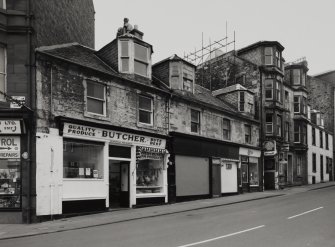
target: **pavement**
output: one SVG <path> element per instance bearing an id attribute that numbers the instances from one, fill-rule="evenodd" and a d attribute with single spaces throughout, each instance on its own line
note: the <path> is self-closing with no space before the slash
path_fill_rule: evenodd
<path id="1" fill-rule="evenodd" d="M 208 199 L 198 200 L 186 202 L 141 208 L 118 210 L 114 210 L 107 212 L 74 217 L 61 219 L 39 223 L 29 224 L 0 224 L 0 240 L 25 237 L 73 230 L 118 223 L 159 216 L 210 208 L 256 200 L 260 200 L 273 197 L 292 195 L 297 193 L 301 193 L 313 190 L 323 189 L 328 187 L 335 186 L 335 182 L 329 182 L 317 184 L 285 188 L 281 190 L 247 193 L 237 195 Z"/>

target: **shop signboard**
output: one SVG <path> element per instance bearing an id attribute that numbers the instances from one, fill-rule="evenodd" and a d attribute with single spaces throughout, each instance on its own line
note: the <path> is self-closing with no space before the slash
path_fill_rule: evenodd
<path id="1" fill-rule="evenodd" d="M 16 136 L 0 136 L 0 159 L 19 159 L 20 157 L 20 137 Z"/>
<path id="2" fill-rule="evenodd" d="M 270 141 L 266 141 L 263 143 L 264 151 L 264 156 L 273 156 L 277 154 L 276 145 L 276 141 L 274 140 L 268 140 Z"/>
<path id="3" fill-rule="evenodd" d="M 20 121 L 18 120 L 0 120 L 0 134 L 21 134 L 21 130 Z"/>
<path id="4" fill-rule="evenodd" d="M 68 137 L 72 136 L 88 138 L 106 140 L 110 141 L 111 143 L 131 145 L 137 145 L 165 149 L 166 144 L 166 140 L 164 139 L 135 134 L 112 130 L 98 128 L 75 124 L 65 123 L 63 131 L 63 135 Z"/>

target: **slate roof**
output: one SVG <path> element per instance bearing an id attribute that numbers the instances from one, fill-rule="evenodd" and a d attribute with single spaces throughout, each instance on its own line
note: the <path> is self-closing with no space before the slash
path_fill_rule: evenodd
<path id="1" fill-rule="evenodd" d="M 179 96 L 188 100 L 196 102 L 200 104 L 207 104 L 211 106 L 220 110 L 224 110 L 236 113 L 238 109 L 233 105 L 229 104 L 229 103 L 215 97 L 211 94 L 210 90 L 207 89 L 199 85 L 195 84 L 195 90 L 193 95 L 193 93 L 181 90 L 172 90 L 174 94 L 176 94 Z"/>

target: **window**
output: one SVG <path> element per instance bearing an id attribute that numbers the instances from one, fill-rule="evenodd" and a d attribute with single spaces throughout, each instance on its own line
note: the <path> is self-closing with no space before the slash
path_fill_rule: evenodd
<path id="1" fill-rule="evenodd" d="M 297 160 L 296 158 L 297 164 L 296 163 L 297 167 L 297 176 L 301 176 L 302 175 L 301 171 L 302 163 L 302 159 L 303 159 L 301 155 L 297 155 Z"/>
<path id="2" fill-rule="evenodd" d="M 139 96 L 139 102 L 138 106 L 139 112 L 139 120 L 138 118 L 139 123 L 151 125 L 153 124 L 153 102 L 152 98 L 146 96 L 140 95 Z"/>
<path id="3" fill-rule="evenodd" d="M 296 123 L 294 123 L 294 142 L 296 143 L 300 143 L 300 125 Z"/>
<path id="4" fill-rule="evenodd" d="M 121 46 L 121 72 L 129 72 L 129 42 L 127 41 L 122 41 L 120 42 Z"/>
<path id="5" fill-rule="evenodd" d="M 277 136 L 280 136 L 281 138 L 282 134 L 282 117 L 279 115 L 277 115 Z"/>
<path id="6" fill-rule="evenodd" d="M 148 53 L 148 48 L 143 46 L 136 43 L 134 43 L 135 56 L 134 57 L 134 73 L 144 76 L 146 76 L 148 75 L 147 71 L 149 62 Z"/>
<path id="7" fill-rule="evenodd" d="M 320 129 L 319 131 L 320 143 L 320 148 L 323 148 L 323 133 Z"/>
<path id="8" fill-rule="evenodd" d="M 248 173 L 248 157 L 246 156 L 241 156 L 241 169 L 242 183 L 247 183 L 249 182 Z"/>
<path id="9" fill-rule="evenodd" d="M 280 81 L 276 81 L 276 99 L 279 103 L 280 102 L 282 101 L 281 96 L 281 83 Z"/>
<path id="10" fill-rule="evenodd" d="M 265 98 L 268 99 L 273 99 L 273 80 L 271 79 L 265 79 Z"/>
<path id="11" fill-rule="evenodd" d="M 272 65 L 273 63 L 273 51 L 272 47 L 265 47 L 264 53 L 265 55 L 265 65 Z"/>
<path id="12" fill-rule="evenodd" d="M 5 93 L 6 89 L 6 55 L 6 49 L 4 47 L 0 46 L 0 91 Z M 0 100 L 4 100 L 5 98 L 3 94 L 0 94 Z M 1 0 L 0 1 L 1 3 Z"/>
<path id="13" fill-rule="evenodd" d="M 300 69 L 294 69 L 292 70 L 293 76 L 293 85 L 301 85 L 300 77 L 301 79 Z"/>
<path id="14" fill-rule="evenodd" d="M 288 142 L 290 141 L 290 127 L 289 129 L 290 126 L 289 122 L 285 122 L 285 141 Z"/>
<path id="15" fill-rule="evenodd" d="M 6 9 L 6 0 L 0 0 L 0 8 L 2 9 Z"/>
<path id="16" fill-rule="evenodd" d="M 307 98 L 306 97 L 302 97 L 301 100 L 302 100 L 301 103 L 301 111 L 303 115 L 307 115 Z"/>
<path id="17" fill-rule="evenodd" d="M 192 109 L 191 110 L 191 132 L 194 133 L 199 133 L 200 131 L 200 112 L 196 110 Z"/>
<path id="18" fill-rule="evenodd" d="M 251 143 L 251 126 L 249 125 L 245 125 L 245 143 Z"/>
<path id="19" fill-rule="evenodd" d="M 314 172 L 316 172 L 316 155 L 314 152 L 312 155 L 312 172 L 316 173 Z"/>
<path id="20" fill-rule="evenodd" d="M 277 67 L 281 68 L 281 55 L 279 51 L 276 51 L 276 63 Z"/>
<path id="21" fill-rule="evenodd" d="M 192 92 L 192 88 L 194 87 L 192 87 L 193 83 L 193 80 L 185 77 L 183 79 L 183 89 L 186 91 Z"/>
<path id="22" fill-rule="evenodd" d="M 87 142 L 76 140 L 64 139 L 63 146 L 63 163 L 64 167 L 63 178 L 86 178 L 103 179 L 104 175 L 104 157 L 103 152 L 104 148 L 104 144 L 100 143 L 91 142 Z"/>
<path id="23" fill-rule="evenodd" d="M 235 83 L 238 84 L 244 85 L 245 84 L 245 80 L 246 76 L 245 74 L 241 75 L 240 75 L 235 78 Z"/>
<path id="24" fill-rule="evenodd" d="M 303 72 L 301 78 L 302 86 L 306 86 L 306 73 Z"/>
<path id="25" fill-rule="evenodd" d="M 300 96 L 294 96 L 294 113 L 300 113 Z"/>
<path id="26" fill-rule="evenodd" d="M 328 133 L 325 133 L 325 139 L 326 145 L 326 149 L 329 150 L 329 138 Z"/>
<path id="27" fill-rule="evenodd" d="M 273 133 L 273 114 L 266 114 L 266 134 L 268 135 L 272 135 Z"/>
<path id="28" fill-rule="evenodd" d="M 223 119 L 223 139 L 226 140 L 230 140 L 231 133 L 230 120 L 228 119 Z"/>
<path id="29" fill-rule="evenodd" d="M 285 90 L 285 103 L 284 101 L 285 105 L 285 109 L 290 110 L 289 97 L 289 92 Z"/>
<path id="30" fill-rule="evenodd" d="M 245 106 L 244 108 L 245 104 L 245 92 L 239 92 L 239 110 L 240 112 L 244 112 L 245 110 Z"/>
<path id="31" fill-rule="evenodd" d="M 17 209 L 21 207 L 21 169 L 20 157 L 18 160 L 4 159 L 0 159 L 0 209 Z M 19 138 L 21 137 L 16 137 Z"/>
<path id="32" fill-rule="evenodd" d="M 323 172 L 324 168 L 323 170 L 323 155 L 320 155 L 320 172 Z M 323 174 L 320 175 L 323 176 Z M 321 167 L 322 167 L 322 168 L 321 169 Z M 322 178 L 322 180 L 323 180 L 323 179 Z"/>
<path id="33" fill-rule="evenodd" d="M 312 145 L 314 145 L 315 147 L 316 143 L 316 137 L 315 134 L 316 136 L 316 131 L 314 127 L 312 127 Z"/>
<path id="34" fill-rule="evenodd" d="M 101 84 L 90 81 L 87 81 L 87 112 L 88 112 L 101 115 L 105 115 L 106 111 L 106 86 Z"/>

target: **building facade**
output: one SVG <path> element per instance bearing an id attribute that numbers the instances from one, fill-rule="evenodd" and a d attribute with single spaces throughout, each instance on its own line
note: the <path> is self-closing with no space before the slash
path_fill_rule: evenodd
<path id="1" fill-rule="evenodd" d="M 94 9 L 92 0 L 77 1 L 53 1 L 17 0 L 15 1 L 3 0 L 0 6 L 0 123 L 2 130 L 0 135 L 1 143 L 8 143 L 3 145 L 4 150 L 13 150 L 9 152 L 1 152 L 0 163 L 0 223 L 30 222 L 31 214 L 34 210 L 36 192 L 35 187 L 35 125 L 34 121 L 35 107 L 35 48 L 42 45 L 51 45 L 59 43 L 78 41 L 90 47 L 94 47 Z"/>

